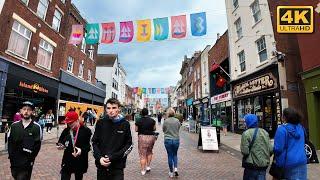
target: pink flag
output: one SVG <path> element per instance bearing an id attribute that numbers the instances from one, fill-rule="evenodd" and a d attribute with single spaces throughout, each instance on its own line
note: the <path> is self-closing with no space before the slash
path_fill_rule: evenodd
<path id="1" fill-rule="evenodd" d="M 161 93 L 161 89 L 159 88 L 157 88 L 157 93 L 160 94 Z"/>
<path id="2" fill-rule="evenodd" d="M 132 21 L 128 21 L 126 22 L 120 22 L 120 33 L 119 42 L 127 43 L 131 41 L 132 41 L 134 34 L 134 30 L 133 23 Z"/>
<path id="3" fill-rule="evenodd" d="M 109 44 L 113 42 L 115 38 L 116 33 L 115 24 L 116 23 L 103 23 L 101 24 L 102 30 L 102 36 L 101 43 Z"/>
<path id="4" fill-rule="evenodd" d="M 72 25 L 72 30 L 69 41 L 69 44 L 81 44 L 83 37 L 83 25 Z"/>
<path id="5" fill-rule="evenodd" d="M 182 15 L 180 16 L 172 16 L 171 19 L 171 28 L 172 38 L 184 38 L 186 35 L 186 30 L 187 30 L 186 28 L 187 24 L 186 19 L 186 15 Z"/>

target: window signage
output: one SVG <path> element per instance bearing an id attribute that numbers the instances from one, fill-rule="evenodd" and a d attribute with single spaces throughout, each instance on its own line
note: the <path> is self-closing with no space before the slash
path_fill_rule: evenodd
<path id="1" fill-rule="evenodd" d="M 264 75 L 248 81 L 242 83 L 234 86 L 233 91 L 234 98 L 235 98 L 256 93 L 274 89 L 278 88 L 277 87 L 277 79 L 270 73 Z"/>
<path id="2" fill-rule="evenodd" d="M 39 92 L 48 94 L 49 92 L 49 90 L 37 83 L 29 84 L 25 82 L 21 81 L 19 83 L 19 87 L 20 87 L 31 90 L 36 93 L 40 93 Z"/>

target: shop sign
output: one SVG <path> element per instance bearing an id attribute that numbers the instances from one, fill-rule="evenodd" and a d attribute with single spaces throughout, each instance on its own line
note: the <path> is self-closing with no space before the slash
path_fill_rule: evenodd
<path id="1" fill-rule="evenodd" d="M 29 84 L 25 82 L 21 81 L 19 83 L 19 87 L 20 87 L 31 90 L 36 93 L 38 93 L 39 92 L 48 94 L 49 92 L 49 90 L 37 83 Z"/>
<path id="2" fill-rule="evenodd" d="M 278 88 L 277 87 L 277 81 L 275 77 L 270 73 L 264 75 L 251 80 L 245 82 L 234 86 L 233 92 L 234 98 L 235 98 L 256 93 L 274 89 Z"/>
<path id="3" fill-rule="evenodd" d="M 228 92 L 225 92 L 221 94 L 211 97 L 211 104 L 216 104 L 221 102 L 230 101 L 231 99 L 231 91 L 226 91 Z"/>
<path id="4" fill-rule="evenodd" d="M 202 98 L 202 103 L 208 103 L 209 102 L 209 98 L 204 98 L 203 100 Z"/>
<path id="5" fill-rule="evenodd" d="M 197 100 L 192 103 L 193 105 L 197 105 L 201 103 L 201 101 L 199 100 Z"/>
<path id="6" fill-rule="evenodd" d="M 186 101 L 187 106 L 188 106 L 192 105 L 193 101 L 193 98 L 187 99 L 187 103 Z"/>

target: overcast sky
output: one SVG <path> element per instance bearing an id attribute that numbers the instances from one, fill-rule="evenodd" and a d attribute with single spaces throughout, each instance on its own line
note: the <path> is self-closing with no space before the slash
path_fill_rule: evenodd
<path id="1" fill-rule="evenodd" d="M 190 35 L 190 23 L 187 21 L 188 27 L 188 34 L 186 38 L 181 40 L 175 40 L 171 39 L 158 42 L 154 41 L 142 43 L 134 42 L 127 43 L 101 44 L 99 47 L 99 53 L 118 54 L 120 62 L 127 72 L 127 83 L 132 86 L 147 87 L 167 87 L 176 84 L 181 77 L 179 73 L 184 55 L 192 56 L 193 52 L 199 50 L 203 50 L 208 45 L 213 45 L 216 39 L 218 33 L 223 34 L 227 28 L 227 23 L 225 5 L 225 0 L 134 0 L 73 0 L 73 2 L 87 21 L 90 23 L 115 22 L 117 27 L 121 21 L 139 20 L 173 16 L 180 15 L 186 15 L 189 22 L 191 13 L 206 12 L 207 16 L 207 35 L 195 38 Z"/>

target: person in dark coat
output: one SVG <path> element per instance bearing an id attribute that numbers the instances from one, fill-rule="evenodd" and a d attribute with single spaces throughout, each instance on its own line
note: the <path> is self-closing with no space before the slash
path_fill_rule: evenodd
<path id="1" fill-rule="evenodd" d="M 58 150 L 64 150 L 61 166 L 61 180 L 70 180 L 71 174 L 75 173 L 75 180 L 83 180 L 83 174 L 87 172 L 88 166 L 88 153 L 90 150 L 90 139 L 92 134 L 91 130 L 79 122 L 79 117 L 77 113 L 73 111 L 66 113 L 66 120 L 63 122 L 67 124 L 67 128 L 64 129 L 58 141 L 57 146 Z"/>
<path id="2" fill-rule="evenodd" d="M 20 111 L 22 118 L 20 121 L 17 121 L 12 124 L 8 137 L 8 151 L 11 167 L 10 165 L 12 175 L 15 180 L 30 180 L 31 178 L 34 162 L 40 150 L 41 146 L 41 141 L 42 133 L 40 125 L 32 120 L 32 114 L 35 108 L 32 102 L 27 101 L 22 103 Z"/>
<path id="3" fill-rule="evenodd" d="M 158 123 L 161 124 L 162 117 L 162 113 L 159 112 L 157 116 L 158 120 Z"/>

